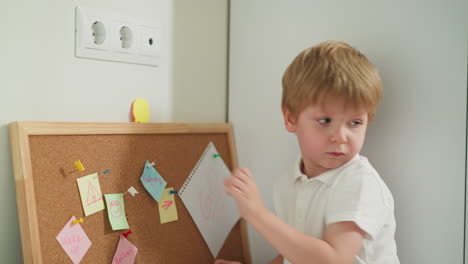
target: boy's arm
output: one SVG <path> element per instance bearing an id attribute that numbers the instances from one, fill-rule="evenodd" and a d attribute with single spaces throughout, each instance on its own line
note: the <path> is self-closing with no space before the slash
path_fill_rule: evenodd
<path id="1" fill-rule="evenodd" d="M 340 222 L 328 226 L 324 232 L 324 239 L 322 240 L 306 235 L 293 228 L 284 222 L 270 211 L 265 208 L 262 202 L 256 185 L 249 171 L 245 169 L 236 169 L 233 173 L 231 177 L 225 180 L 226 191 L 235 199 L 241 215 L 285 258 L 294 263 L 318 263 L 322 264 L 333 263 L 353 263 L 355 257 L 361 248 L 364 232 L 353 222 Z"/>

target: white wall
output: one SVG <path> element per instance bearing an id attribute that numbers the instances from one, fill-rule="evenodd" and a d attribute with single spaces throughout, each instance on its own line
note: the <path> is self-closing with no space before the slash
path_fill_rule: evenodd
<path id="1" fill-rule="evenodd" d="M 224 122 L 226 118 L 227 70 L 228 28 L 228 0 L 173 0 L 174 20 L 173 28 L 174 36 L 173 53 L 174 65 L 172 94 L 174 98 L 173 103 L 173 119 L 177 122 Z"/>
<path id="2" fill-rule="evenodd" d="M 326 40 L 340 40 L 348 42 L 365 53 L 381 72 L 384 85 L 384 98 L 375 121 L 368 130 L 368 137 L 362 154 L 368 156 L 392 191 L 395 199 L 397 226 L 396 238 L 401 263 L 462 263 L 464 246 L 465 138 L 467 94 L 467 58 L 468 2 L 464 0 L 390 1 L 324 1 L 237 0 L 231 2 L 229 109 L 229 121 L 233 121 L 240 165 L 250 167 L 259 183 L 261 193 L 268 207 L 272 208 L 271 195 L 271 180 L 287 168 L 298 153 L 296 138 L 285 131 L 280 113 L 281 77 L 288 64 L 302 49 Z M 265 263 L 276 253 L 251 229 L 250 240 L 254 263 Z"/>
<path id="3" fill-rule="evenodd" d="M 128 122 L 131 103 L 136 97 L 146 98 L 150 103 L 152 121 L 167 121 L 171 119 L 170 66 L 169 62 L 170 48 L 170 26 L 172 12 L 170 2 L 166 0 L 106 1 L 58 1 L 52 0 L 40 1 L 17 0 L 4 2 L 1 9 L 0 21 L 2 25 L 6 25 L 2 31 L 0 46 L 3 55 L 0 61 L 1 72 L 0 97 L 0 143 L 1 147 L 0 162 L 0 235 L 4 238 L 0 242 L 1 263 L 22 263 L 21 243 L 19 232 L 14 179 L 12 172 L 7 124 L 14 121 L 71 121 L 94 122 Z M 74 55 L 75 5 L 99 8 L 126 15 L 160 20 L 164 30 L 164 57 L 160 67 L 155 67 L 77 58 Z"/>
<path id="4" fill-rule="evenodd" d="M 8 124 L 14 121 L 66 121 L 89 122 L 128 122 L 131 103 L 136 98 L 144 98 L 149 101 L 151 122 L 224 122 L 226 114 L 227 40 L 227 0 L 200 0 L 195 3 L 189 0 L 173 0 L 97 1 L 83 0 L 47 1 L 16 0 L 3 2 L 0 11 L 0 22 L 4 26 L 0 40 L 0 145 L 0 209 L 0 235 L 4 238 L 0 243 L 1 263 L 22 263 L 21 243 L 19 232 L 14 179 L 11 165 Z M 123 15 L 159 20 L 163 30 L 163 41 L 162 62 L 158 67 L 76 58 L 74 54 L 75 9 L 77 5 L 93 8 L 99 8 Z"/>

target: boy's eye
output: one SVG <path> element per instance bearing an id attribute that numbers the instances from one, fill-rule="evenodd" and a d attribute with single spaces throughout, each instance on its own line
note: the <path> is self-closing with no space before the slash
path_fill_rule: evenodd
<path id="1" fill-rule="evenodd" d="M 350 122 L 350 125 L 353 126 L 357 126 L 363 123 L 357 120 L 354 120 Z"/>
<path id="2" fill-rule="evenodd" d="M 327 124 L 331 122 L 331 118 L 324 118 L 317 120 L 320 122 L 318 123 Z"/>

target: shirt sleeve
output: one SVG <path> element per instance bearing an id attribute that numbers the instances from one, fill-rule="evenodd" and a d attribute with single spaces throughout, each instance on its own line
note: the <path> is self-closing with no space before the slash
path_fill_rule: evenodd
<path id="1" fill-rule="evenodd" d="M 352 221 L 367 234 L 366 239 L 374 240 L 384 224 L 391 209 L 387 200 L 386 188 L 379 176 L 365 169 L 361 169 L 342 176 L 335 184 L 331 190 L 327 206 L 325 222 L 327 226 L 334 223 L 346 221 Z"/>

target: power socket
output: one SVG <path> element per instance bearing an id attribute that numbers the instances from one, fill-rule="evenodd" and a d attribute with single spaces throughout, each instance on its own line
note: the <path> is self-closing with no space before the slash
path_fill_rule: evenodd
<path id="1" fill-rule="evenodd" d="M 92 31 L 92 35 L 94 38 L 94 39 L 93 43 L 99 46 L 102 46 L 106 40 L 107 38 L 107 31 L 103 22 L 96 20 L 92 25 L 91 27 Z"/>
<path id="2" fill-rule="evenodd" d="M 107 10 L 87 8 L 78 6 L 76 9 L 75 47 L 76 57 L 141 64 L 155 66 L 159 64 L 160 60 L 162 39 L 160 24 L 156 21 L 133 18 L 109 12 Z"/>
<path id="3" fill-rule="evenodd" d="M 85 48 L 92 49 L 105 50 L 109 49 L 109 32 L 110 28 L 107 27 L 108 23 L 105 18 L 98 15 L 94 12 L 89 12 L 85 14 L 81 8 L 76 8 L 76 39 L 77 45 L 84 46 Z"/>
<path id="4" fill-rule="evenodd" d="M 137 28 L 137 32 L 139 40 L 139 52 L 140 54 L 154 57 L 158 57 L 160 55 L 161 45 L 161 32 L 160 27 L 149 27 L 141 26 Z"/>
<path id="5" fill-rule="evenodd" d="M 124 53 L 134 54 L 138 54 L 138 43 L 137 32 L 134 25 L 129 22 L 123 22 L 114 22 L 112 26 L 112 30 L 110 35 L 111 39 L 111 47 L 113 51 Z"/>

